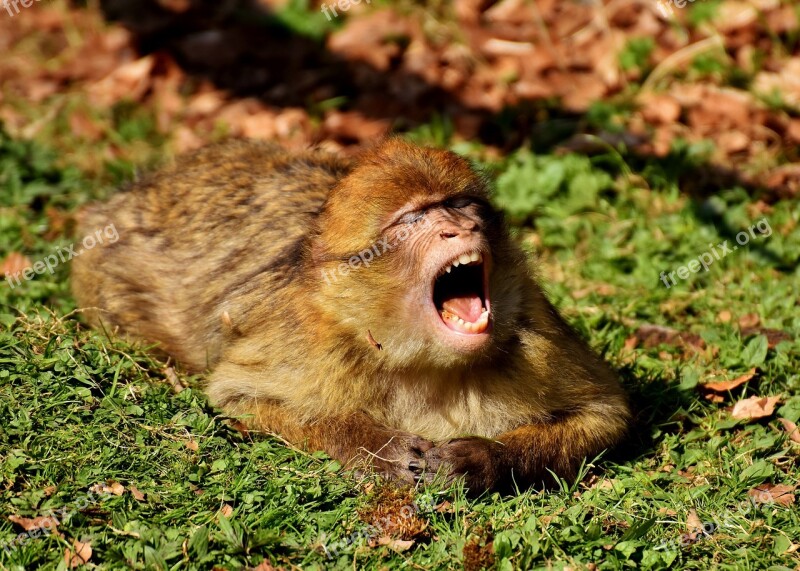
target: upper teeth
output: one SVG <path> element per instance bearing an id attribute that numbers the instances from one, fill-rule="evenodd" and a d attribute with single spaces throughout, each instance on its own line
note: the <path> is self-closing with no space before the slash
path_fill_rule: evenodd
<path id="1" fill-rule="evenodd" d="M 479 263 L 483 261 L 482 254 L 479 252 L 474 252 L 470 254 L 464 254 L 460 255 L 458 259 L 452 262 L 451 265 L 446 268 L 446 272 L 450 274 L 452 267 L 458 267 L 462 264 L 466 265 L 472 262 L 477 262 Z"/>

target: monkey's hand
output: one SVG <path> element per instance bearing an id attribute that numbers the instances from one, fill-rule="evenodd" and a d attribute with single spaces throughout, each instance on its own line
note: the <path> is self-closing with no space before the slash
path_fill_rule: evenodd
<path id="1" fill-rule="evenodd" d="M 496 486 L 499 477 L 502 477 L 505 456 L 503 443 L 480 437 L 469 437 L 449 440 L 433 448 L 425 453 L 426 471 L 431 474 L 441 471 L 445 473 L 449 481 L 461 476 L 465 477 L 465 483 L 471 494 L 479 494 Z"/>
<path id="2" fill-rule="evenodd" d="M 386 430 L 381 432 L 380 440 L 386 441 L 373 452 L 369 452 L 370 462 L 376 471 L 388 479 L 413 485 L 419 478 L 426 464 L 424 460 L 425 453 L 432 449 L 434 444 L 430 441 L 412 434 L 399 431 Z"/>

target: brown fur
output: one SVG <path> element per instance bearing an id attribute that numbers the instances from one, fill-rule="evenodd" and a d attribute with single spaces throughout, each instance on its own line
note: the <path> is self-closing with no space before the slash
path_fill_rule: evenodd
<path id="1" fill-rule="evenodd" d="M 523 486 L 548 479 L 548 469 L 571 478 L 582 459 L 618 442 L 626 427 L 630 413 L 614 373 L 587 348 L 555 312 L 532 277 L 523 254 L 511 241 L 498 213 L 488 206 L 486 185 L 465 160 L 447 151 L 420 148 L 391 139 L 352 163 L 320 152 L 290 153 L 272 145 L 234 142 L 201 151 L 85 213 L 82 225 L 86 232 L 115 223 L 120 240 L 88 251 L 74 262 L 73 291 L 93 322 L 114 326 L 135 337 L 155 342 L 193 371 L 213 368 L 207 389 L 211 400 L 232 415 L 243 415 L 254 428 L 281 433 L 287 440 L 321 450 L 350 465 L 364 459 L 390 477 L 408 481 L 441 469 L 453 476 L 464 474 L 471 489 L 478 491 L 515 483 Z M 422 275 L 463 239 L 491 253 L 490 287 L 493 327 L 489 343 L 471 352 L 443 345 L 413 308 Z M 381 241 L 395 245 L 364 266 L 342 272 L 336 268 Z M 429 227 L 393 223 L 393 217 L 406 209 L 425 210 Z M 476 204 L 456 210 L 440 206 L 444 200 L 472 196 Z"/>

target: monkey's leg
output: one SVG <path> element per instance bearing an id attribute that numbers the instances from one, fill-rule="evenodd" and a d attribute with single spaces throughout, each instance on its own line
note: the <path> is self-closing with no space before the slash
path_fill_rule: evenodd
<path id="1" fill-rule="evenodd" d="M 363 413 L 328 417 L 309 423 L 300 423 L 292 412 L 273 400 L 255 400 L 251 402 L 243 401 L 232 407 L 236 415 L 248 415 L 246 422 L 255 429 L 277 433 L 293 444 L 312 450 L 323 450 L 348 468 L 371 468 L 387 478 L 412 484 L 418 479 L 424 466 L 422 459 L 425 452 L 433 447 L 433 443 L 413 434 L 388 428 L 381 425 Z"/>
<path id="2" fill-rule="evenodd" d="M 603 416 L 596 413 L 578 413 L 567 413 L 547 423 L 525 425 L 501 435 L 495 440 L 477 437 L 461 438 L 450 440 L 428 451 L 425 456 L 428 469 L 435 471 L 442 467 L 449 471 L 449 477 L 465 476 L 467 486 L 472 493 L 480 493 L 489 489 L 511 490 L 515 483 L 522 488 L 536 484 L 550 485 L 554 482 L 550 470 L 561 478 L 574 478 L 583 459 L 596 454 L 617 442 L 625 430 L 625 419 L 618 414 L 615 420 L 613 415 Z"/>

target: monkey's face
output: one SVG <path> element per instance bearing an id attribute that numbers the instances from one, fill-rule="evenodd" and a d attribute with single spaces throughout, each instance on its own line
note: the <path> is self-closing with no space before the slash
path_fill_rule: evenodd
<path id="1" fill-rule="evenodd" d="M 485 184 L 462 158 L 449 153 L 391 143 L 353 173 L 333 192 L 321 220 L 321 231 L 316 244 L 317 261 L 327 268 L 322 283 L 321 304 L 326 304 L 329 315 L 358 338 L 366 338 L 367 330 L 383 349 L 382 358 L 401 365 L 446 367 L 469 363 L 490 352 L 509 324 L 518 296 L 519 280 L 506 271 L 510 265 L 509 242 L 497 212 L 489 205 Z"/>

